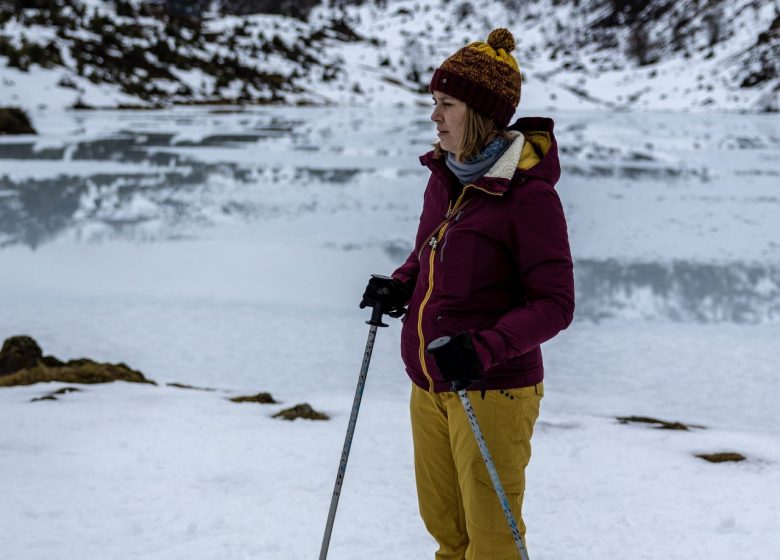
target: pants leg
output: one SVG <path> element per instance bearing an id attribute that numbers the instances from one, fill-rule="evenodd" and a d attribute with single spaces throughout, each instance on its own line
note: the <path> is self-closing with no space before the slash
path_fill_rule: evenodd
<path id="1" fill-rule="evenodd" d="M 435 556 L 436 560 L 464 560 L 468 541 L 462 498 L 455 464 L 450 445 L 447 403 L 454 395 L 447 393 L 430 393 L 413 384 L 410 406 L 416 482 L 420 513 L 426 528 L 440 546 Z"/>
<path id="2" fill-rule="evenodd" d="M 429 393 L 413 385 L 411 401 L 411 412 L 417 487 L 420 512 L 426 527 L 439 545 L 435 560 L 517 560 L 517 549 L 458 395 L 451 393 Z M 478 391 L 468 392 L 471 402 L 521 533 L 525 536 L 525 526 L 521 516 L 525 482 L 524 471 L 530 459 L 531 451 L 530 441 L 544 389 L 541 383 L 534 386 L 517 389 L 487 391 L 483 400 Z"/>
<path id="3" fill-rule="evenodd" d="M 454 395 L 454 399 L 448 402 L 447 407 L 451 449 L 458 474 L 469 542 L 466 553 L 466 560 L 517 560 L 518 552 L 460 400 Z M 531 450 L 530 441 L 543 393 L 542 383 L 534 386 L 517 389 L 487 391 L 483 400 L 478 391 L 468 392 L 471 402 L 521 533 L 525 536 L 525 526 L 521 515 L 525 484 L 524 471 L 530 460 Z"/>

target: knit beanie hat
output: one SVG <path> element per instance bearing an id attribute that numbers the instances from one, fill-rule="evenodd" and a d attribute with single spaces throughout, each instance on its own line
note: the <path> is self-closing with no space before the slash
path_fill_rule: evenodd
<path id="1" fill-rule="evenodd" d="M 437 90 L 464 102 L 479 113 L 492 118 L 500 130 L 506 128 L 519 102 L 521 87 L 521 77 L 518 64 L 510 53 L 515 47 L 515 41 L 511 32 L 504 28 L 497 28 L 490 33 L 486 42 L 474 42 L 462 48 L 443 62 L 441 66 L 434 72 L 429 88 L 432 93 Z"/>

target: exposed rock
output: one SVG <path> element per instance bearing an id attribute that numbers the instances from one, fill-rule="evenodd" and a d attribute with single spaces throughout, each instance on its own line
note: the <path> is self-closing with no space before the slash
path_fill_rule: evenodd
<path id="1" fill-rule="evenodd" d="M 0 354 L 0 376 L 8 374 L 24 368 L 33 367 L 43 358 L 42 350 L 33 338 L 23 335 L 9 338 L 4 341 Z"/>
<path id="2" fill-rule="evenodd" d="M 265 404 L 277 404 L 277 401 L 275 401 L 270 393 L 266 392 L 262 392 L 255 395 L 247 396 L 241 396 L 230 398 L 229 400 L 236 403 L 248 403 L 246 402 Z"/>
<path id="3" fill-rule="evenodd" d="M 213 388 L 207 388 L 194 386 L 180 383 L 176 382 L 168 383 L 167 382 L 167 386 L 176 388 L 212 392 L 217 390 Z"/>
<path id="4" fill-rule="evenodd" d="M 50 395 L 45 395 L 41 397 L 31 399 L 31 401 L 30 402 L 49 401 L 55 401 L 57 400 L 56 396 L 49 394 Z"/>
<path id="5" fill-rule="evenodd" d="M 272 416 L 275 418 L 281 418 L 287 420 L 294 420 L 298 418 L 313 420 L 327 420 L 330 418 L 323 413 L 316 411 L 307 403 L 302 403 L 288 409 L 283 410 Z"/>
<path id="6" fill-rule="evenodd" d="M 247 15 L 263 13 L 268 14 L 276 14 L 301 18 L 307 16 L 315 6 L 319 4 L 320 0 L 223 0 L 220 4 L 220 9 L 224 14 L 237 15 Z"/>
<path id="7" fill-rule="evenodd" d="M 40 347 L 30 336 L 16 336 L 6 340 L 0 353 L 0 387 L 29 385 L 40 382 L 57 382 L 89 384 L 119 381 L 154 384 L 154 381 L 149 380 L 140 372 L 132 369 L 122 363 L 116 364 L 100 363 L 87 359 L 79 359 L 63 362 L 52 356 L 43 356 Z"/>
<path id="8" fill-rule="evenodd" d="M 745 456 L 739 453 L 735 452 L 719 452 L 721 453 L 703 454 L 698 454 L 695 456 L 705 460 L 709 462 L 715 463 L 730 462 L 740 462 L 746 460 Z"/>
<path id="9" fill-rule="evenodd" d="M 70 393 L 75 392 L 81 392 L 81 390 L 77 388 L 73 387 L 65 387 L 58 390 L 45 395 L 41 397 L 34 398 L 29 402 L 35 402 L 52 400 L 57 401 L 57 395 L 61 395 Z"/>
<path id="10" fill-rule="evenodd" d="M 650 417 L 638 416 L 628 416 L 624 417 L 615 417 L 621 424 L 638 423 L 652 424 L 656 429 L 677 430 L 687 431 L 693 428 L 704 429 L 704 426 L 690 424 L 686 424 L 679 422 L 671 422 Z"/>
<path id="11" fill-rule="evenodd" d="M 14 107 L 0 107 L 0 135 L 37 134 L 30 121 L 26 113 L 21 109 Z"/>

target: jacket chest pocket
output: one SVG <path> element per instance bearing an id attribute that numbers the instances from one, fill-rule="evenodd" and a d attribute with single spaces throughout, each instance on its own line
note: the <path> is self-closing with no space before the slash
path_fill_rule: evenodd
<path id="1" fill-rule="evenodd" d="M 445 231 L 438 248 L 434 260 L 434 267 L 439 280 L 438 284 L 446 297 L 459 298 L 467 296 L 471 292 L 472 282 L 472 276 L 475 266 L 479 266 L 476 252 L 477 246 L 477 241 L 475 233 L 454 224 Z"/>
<path id="2" fill-rule="evenodd" d="M 512 273 L 513 266 L 507 248 L 490 236 L 490 232 L 482 232 L 459 224 L 455 224 L 446 231 L 439 245 L 434 265 L 439 279 L 437 284 L 442 291 L 442 295 L 456 299 L 467 298 L 477 292 L 482 292 L 506 281 Z"/>

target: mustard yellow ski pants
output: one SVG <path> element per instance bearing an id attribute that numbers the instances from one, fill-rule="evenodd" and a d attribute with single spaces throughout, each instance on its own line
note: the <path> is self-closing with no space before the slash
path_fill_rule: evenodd
<path id="1" fill-rule="evenodd" d="M 410 404 L 416 481 L 420 513 L 426 528 L 439 545 L 435 560 L 518 560 L 519 554 L 460 400 L 456 393 L 430 393 L 413 384 Z M 486 391 L 484 401 L 477 390 L 467 392 L 521 532 L 525 536 L 525 527 L 521 515 L 525 483 L 524 471 L 530 459 L 531 451 L 530 441 L 543 394 L 543 384 L 516 389 Z"/>

